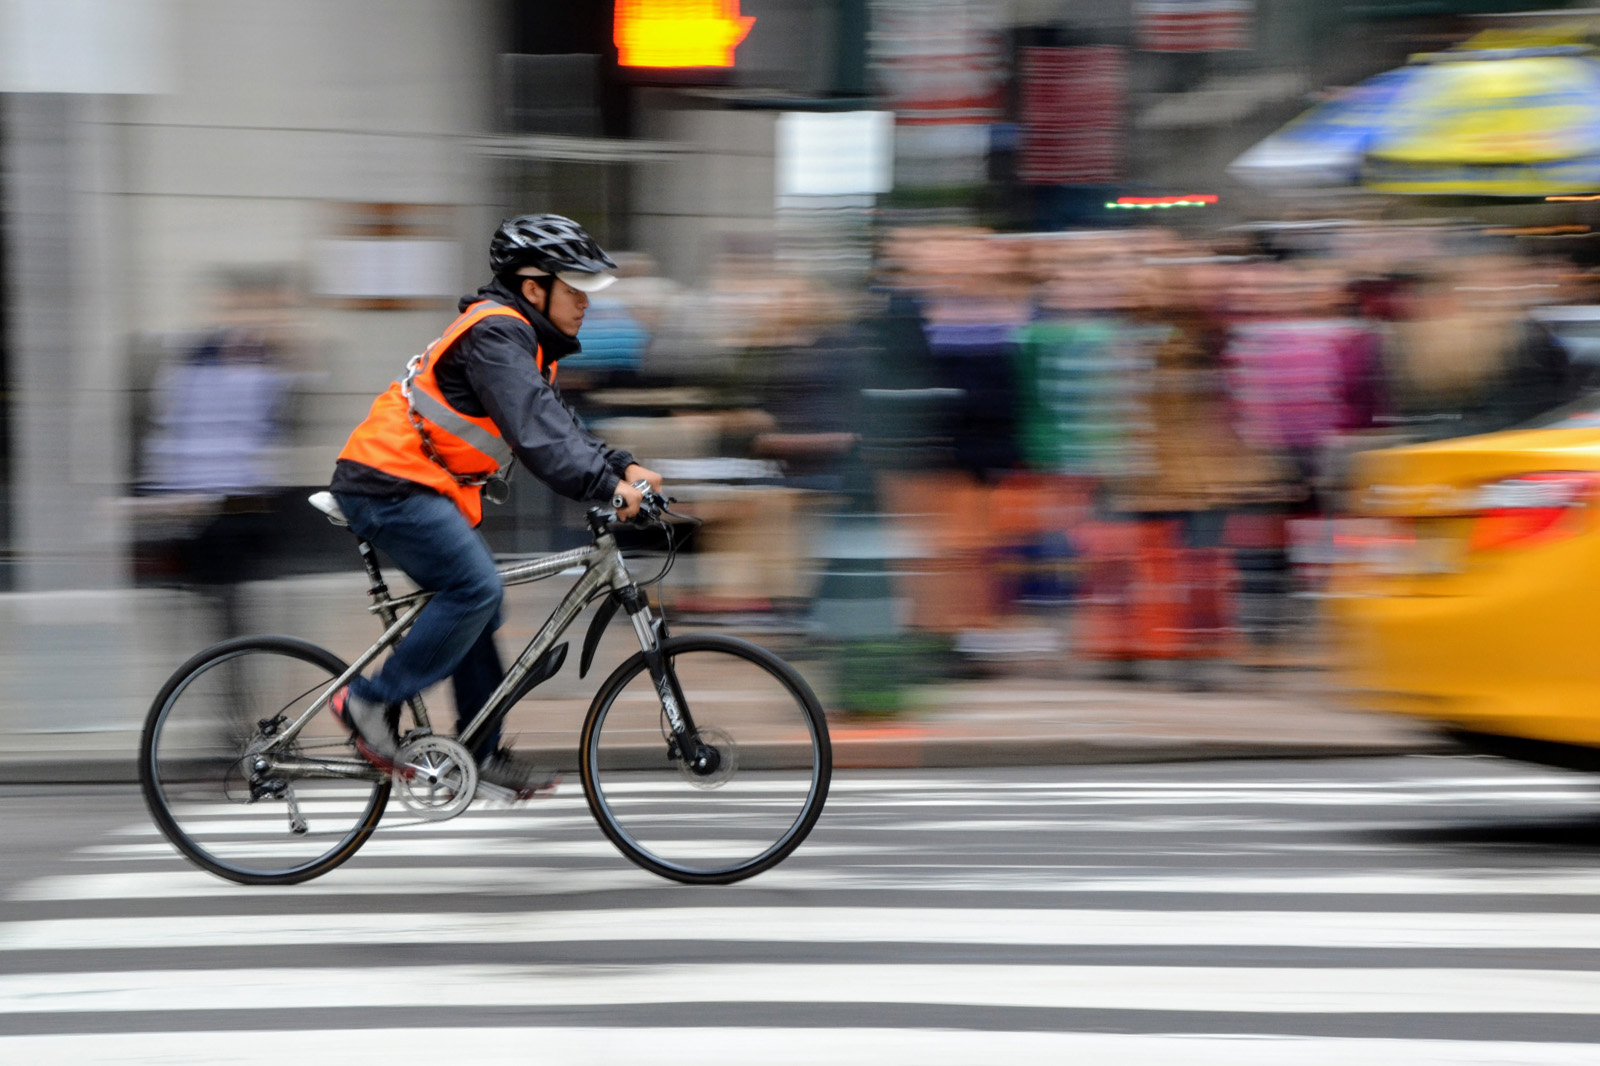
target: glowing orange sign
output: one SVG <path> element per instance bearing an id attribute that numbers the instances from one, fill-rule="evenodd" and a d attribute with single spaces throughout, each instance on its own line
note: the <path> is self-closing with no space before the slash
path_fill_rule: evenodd
<path id="1" fill-rule="evenodd" d="M 690 68 L 733 67 L 735 47 L 745 39 L 756 18 L 739 15 L 739 0 L 616 0 L 614 31 L 621 66 L 653 68 Z"/>

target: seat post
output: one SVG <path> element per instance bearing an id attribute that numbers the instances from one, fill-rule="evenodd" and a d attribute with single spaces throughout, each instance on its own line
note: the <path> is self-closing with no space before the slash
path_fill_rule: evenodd
<path id="1" fill-rule="evenodd" d="M 389 591 L 380 570 L 375 549 L 366 539 L 357 537 L 358 546 L 369 580 L 369 595 L 376 604 L 383 605 L 389 598 Z"/>

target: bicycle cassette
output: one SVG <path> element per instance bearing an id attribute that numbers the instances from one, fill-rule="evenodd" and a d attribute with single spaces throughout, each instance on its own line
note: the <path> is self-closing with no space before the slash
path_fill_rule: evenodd
<path id="1" fill-rule="evenodd" d="M 400 750 L 393 779 L 394 792 L 405 807 L 424 820 L 447 820 L 464 812 L 472 801 L 478 786 L 478 769 L 469 752 L 456 741 L 438 735 L 425 735 L 405 744 Z"/>

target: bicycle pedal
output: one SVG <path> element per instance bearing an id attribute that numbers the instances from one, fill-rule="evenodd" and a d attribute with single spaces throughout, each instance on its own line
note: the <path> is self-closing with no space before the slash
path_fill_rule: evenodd
<path id="1" fill-rule="evenodd" d="M 516 791 L 492 784 L 480 778 L 477 785 L 476 798 L 483 801 L 500 804 L 512 805 L 518 802 L 519 798 Z"/>

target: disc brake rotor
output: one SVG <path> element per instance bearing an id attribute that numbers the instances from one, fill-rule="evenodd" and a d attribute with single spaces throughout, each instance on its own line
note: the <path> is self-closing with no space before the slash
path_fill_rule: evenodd
<path id="1" fill-rule="evenodd" d="M 471 803 L 478 785 L 478 773 L 475 761 L 461 744 L 445 737 L 428 735 L 412 741 L 401 748 L 393 777 L 394 793 L 408 810 L 424 820 L 447 820 L 464 812 Z"/>
<path id="2" fill-rule="evenodd" d="M 718 760 L 717 766 L 708 773 L 697 773 L 680 753 L 677 763 L 680 774 L 688 784 L 698 789 L 707 790 L 719 788 L 734 776 L 738 768 L 738 749 L 732 737 L 722 729 L 715 727 L 699 727 L 697 731 L 700 743 L 715 750 Z"/>

